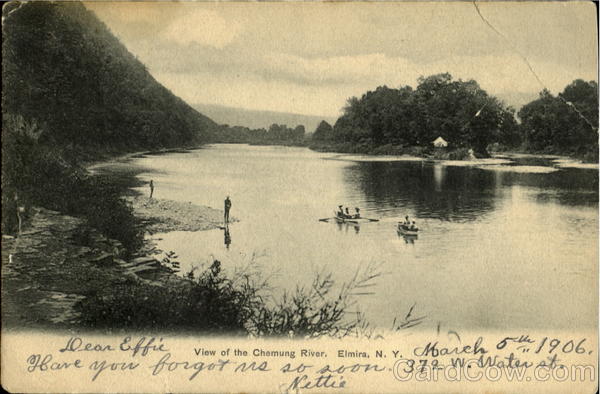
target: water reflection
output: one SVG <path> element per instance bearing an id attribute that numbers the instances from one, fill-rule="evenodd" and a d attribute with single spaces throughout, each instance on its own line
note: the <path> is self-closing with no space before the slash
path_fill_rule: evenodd
<path id="1" fill-rule="evenodd" d="M 598 171 L 592 170 L 588 170 L 570 169 L 566 168 L 558 171 L 547 173 L 521 172 L 522 171 L 508 172 L 495 172 L 502 175 L 499 186 L 523 186 L 536 189 L 536 197 L 537 202 L 558 202 L 562 204 L 573 206 L 583 205 L 588 206 L 594 206 L 598 204 Z M 547 158 L 527 157 L 522 158 L 511 158 L 514 162 L 509 166 L 552 166 L 552 160 Z"/>
<path id="2" fill-rule="evenodd" d="M 501 193 L 506 187 L 523 186 L 534 189 L 534 198 L 541 202 L 558 202 L 562 204 L 574 206 L 582 205 L 595 206 L 598 202 L 598 172 L 568 169 L 547 173 L 500 171 L 476 167 L 446 166 L 439 163 L 413 162 L 362 162 L 344 169 L 346 178 L 354 184 L 356 194 L 364 193 L 368 209 L 391 212 L 405 207 L 415 212 L 416 216 L 424 218 L 434 218 L 451 221 L 471 221 L 495 209 L 497 201 L 502 199 Z"/>
<path id="3" fill-rule="evenodd" d="M 416 216 L 423 218 L 434 218 L 453 221 L 473 220 L 489 211 L 494 209 L 494 197 L 497 192 L 497 178 L 493 172 L 474 168 L 456 167 L 446 167 L 441 165 L 421 162 L 365 162 L 346 168 L 347 178 L 354 181 L 357 188 L 366 195 L 367 208 L 382 211 L 397 211 L 398 207 L 407 208 L 415 212 Z"/>
<path id="4" fill-rule="evenodd" d="M 224 228 L 224 244 L 226 247 L 228 250 L 231 244 L 231 236 L 228 224 L 226 224 L 226 226 Z"/>
<path id="5" fill-rule="evenodd" d="M 338 230 L 341 232 L 348 233 L 349 229 L 353 228 L 355 233 L 359 235 L 360 229 L 360 224 L 355 224 L 344 222 L 340 222 L 336 220 L 335 222 L 337 225 Z"/>
<path id="6" fill-rule="evenodd" d="M 435 186 L 435 191 L 440 192 L 442 191 L 442 183 L 445 173 L 445 171 L 446 167 L 438 163 L 434 165 L 433 170 Z"/>
<path id="7" fill-rule="evenodd" d="M 403 238 L 406 244 L 414 244 L 416 239 L 418 239 L 418 235 L 414 234 L 407 234 L 400 232 L 402 231 L 397 231 L 398 236 L 402 238 Z"/>
<path id="8" fill-rule="evenodd" d="M 556 172 L 546 174 L 524 173 L 506 173 L 502 183 L 505 186 L 511 186 L 516 185 L 529 187 L 537 189 L 536 198 L 538 202 L 558 202 L 561 204 L 572 206 L 594 206 L 598 204 L 598 172 L 591 170 L 564 169 Z"/>

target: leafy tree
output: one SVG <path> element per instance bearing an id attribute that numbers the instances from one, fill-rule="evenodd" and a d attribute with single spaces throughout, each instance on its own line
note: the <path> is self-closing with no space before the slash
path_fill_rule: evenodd
<path id="1" fill-rule="evenodd" d="M 497 138 L 497 142 L 501 144 L 506 148 L 518 148 L 522 144 L 523 138 L 515 118 L 515 111 L 513 107 L 508 107 L 506 111 L 502 115 L 500 122 L 500 126 L 498 132 Z"/>
<path id="2" fill-rule="evenodd" d="M 573 154 L 588 157 L 596 161 L 598 146 L 598 84 L 594 81 L 586 82 L 580 79 L 574 81 L 566 87 L 564 91 L 555 96 L 545 89 L 540 93 L 538 98 L 523 107 L 518 114 L 522 122 L 520 126 L 522 135 L 524 139 L 524 148 L 531 151 L 543 151 L 564 154 Z"/>
<path id="3" fill-rule="evenodd" d="M 313 140 L 327 141 L 332 139 L 333 137 L 333 128 L 329 123 L 324 120 L 319 123 L 312 136 Z"/>
<path id="4" fill-rule="evenodd" d="M 305 128 L 303 125 L 299 125 L 295 127 L 292 133 L 292 139 L 298 141 L 302 140 L 304 138 L 305 132 Z"/>
<path id="5" fill-rule="evenodd" d="M 568 105 L 570 110 L 568 116 L 573 120 L 572 127 L 572 134 L 575 140 L 573 145 L 575 150 L 579 152 L 597 150 L 598 136 L 598 85 L 596 81 L 592 81 L 586 82 L 578 78 L 570 84 L 558 95 L 560 99 Z"/>

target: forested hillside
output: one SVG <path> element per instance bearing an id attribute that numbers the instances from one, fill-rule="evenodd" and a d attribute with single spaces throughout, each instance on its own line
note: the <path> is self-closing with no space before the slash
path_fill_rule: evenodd
<path id="1" fill-rule="evenodd" d="M 34 121 L 42 128 L 41 143 L 63 146 L 73 146 L 92 152 L 104 151 L 117 152 L 143 148 L 174 147 L 201 141 L 215 124 L 155 81 L 143 65 L 130 53 L 95 15 L 80 3 L 62 2 L 38 2 L 24 3 L 15 2 L 6 5 L 3 10 L 3 114 L 18 115 L 29 121 Z"/>

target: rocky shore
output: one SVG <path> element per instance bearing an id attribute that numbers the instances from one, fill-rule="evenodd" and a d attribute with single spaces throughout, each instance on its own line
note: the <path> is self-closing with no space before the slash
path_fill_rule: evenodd
<path id="1" fill-rule="evenodd" d="M 41 208 L 33 208 L 19 236 L 3 236 L 2 259 L 2 329 L 24 328 L 55 328 L 78 327 L 79 316 L 74 305 L 85 297 L 105 292 L 115 285 L 129 281 L 139 281 L 158 286 L 165 286 L 171 281 L 182 281 L 180 277 L 173 275 L 173 271 L 152 255 L 152 245 L 148 244 L 136 255 L 127 260 L 123 259 L 125 248 L 117 241 L 109 239 L 85 224 L 83 220 Z M 151 233 L 173 231 L 196 231 L 216 228 L 222 225 L 222 211 L 207 207 L 173 201 L 133 197 L 130 201 L 137 216 L 141 218 L 147 231 Z"/>

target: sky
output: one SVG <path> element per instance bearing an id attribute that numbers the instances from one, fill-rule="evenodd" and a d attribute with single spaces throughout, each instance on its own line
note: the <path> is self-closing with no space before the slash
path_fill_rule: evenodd
<path id="1" fill-rule="evenodd" d="M 100 2 L 86 4 L 148 69 L 156 79 L 190 104 L 202 103 L 256 110 L 266 110 L 322 116 L 338 116 L 349 97 L 358 96 L 381 85 L 391 87 L 416 86 L 418 77 L 447 72 L 455 78 L 476 80 L 488 93 L 500 97 L 509 105 L 518 106 L 536 97 L 544 86 L 555 95 L 574 79 L 597 80 L 597 44 L 595 10 L 592 3 L 552 2 L 476 3 L 483 18 L 471 2 L 410 3 L 374 3 L 304 2 L 300 3 L 176 2 Z"/>

